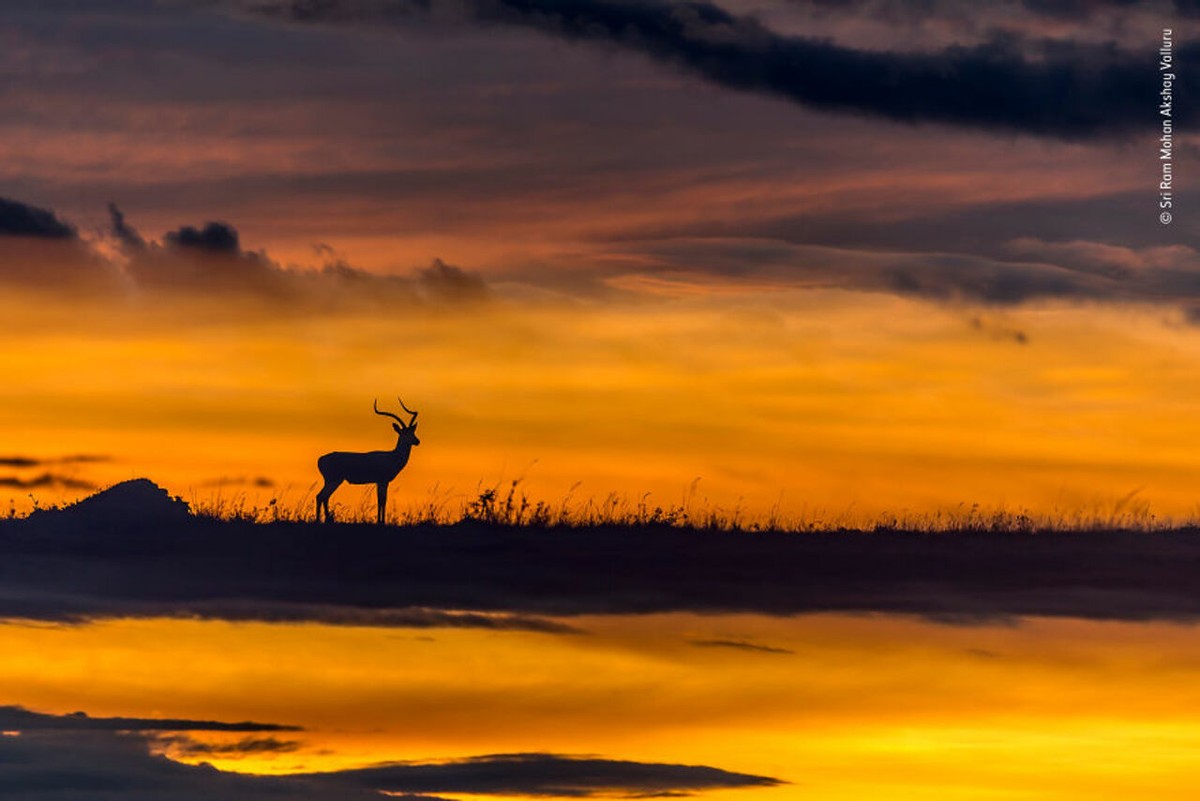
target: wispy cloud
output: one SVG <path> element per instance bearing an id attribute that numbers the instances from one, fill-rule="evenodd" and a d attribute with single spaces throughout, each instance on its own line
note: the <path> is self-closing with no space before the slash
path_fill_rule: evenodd
<path id="1" fill-rule="evenodd" d="M 297 751 L 301 746 L 300 741 L 282 739 L 272 736 L 253 736 L 239 739 L 232 742 L 204 742 L 184 734 L 160 736 L 156 738 L 157 743 L 169 747 L 173 755 L 187 758 L 220 756 L 224 758 L 252 756 L 256 755 L 290 753 Z"/>
<path id="2" fill-rule="evenodd" d="M 917 241 L 930 224 L 914 223 L 897 239 L 889 239 L 888 226 L 875 226 L 868 240 L 852 245 L 792 242 L 786 230 L 775 236 L 673 236 L 610 242 L 599 255 L 581 258 L 577 291 L 594 294 L 598 285 L 642 295 L 676 287 L 712 288 L 721 282 L 742 286 L 829 287 L 907 295 L 938 301 L 1012 305 L 1038 300 L 1170 303 L 1188 308 L 1200 302 L 1200 252 L 1186 244 L 1135 246 L 1080 239 L 1054 241 L 1032 236 L 1009 238 L 959 251 L 956 244 L 941 252 Z M 405 306 L 472 306 L 495 296 L 492 287 L 478 274 L 438 259 L 409 277 L 380 275 L 354 267 L 328 245 L 316 246 L 321 267 L 282 266 L 263 252 L 244 249 L 237 229 L 230 223 L 214 222 L 168 230 L 160 242 L 147 241 L 114 205 L 108 234 L 125 256 L 122 266 L 108 261 L 81 241 L 69 240 L 78 265 L 86 264 L 92 278 L 124 272 L 123 291 L 158 292 L 218 301 L 234 298 L 256 299 L 299 310 Z M 26 284 L 24 272 L 8 274 L 0 267 L 0 280 Z M 553 283 L 562 277 L 529 275 L 523 280 Z M 58 291 L 63 282 L 42 282 L 45 289 Z M 0 460 L 0 465 L 26 468 L 31 464 Z M 16 237 L 18 248 L 36 239 Z M 0 255 L 9 243 L 0 236 Z"/>
<path id="3" fill-rule="evenodd" d="M 55 465 L 82 464 L 88 464 L 106 462 L 112 460 L 109 456 L 93 454 L 78 454 L 58 457 L 38 457 L 23 455 L 8 455 L 0 456 L 0 467 L 21 468 L 34 468 Z"/>
<path id="4" fill-rule="evenodd" d="M 689 640 L 689 645 L 702 648 L 732 649 L 766 654 L 785 655 L 791 655 L 795 652 L 788 649 L 769 646 L 738 640 L 716 639 L 709 640 Z"/>
<path id="5" fill-rule="evenodd" d="M 23 490 L 30 489 L 54 488 L 71 489 L 93 489 L 97 486 L 89 481 L 70 475 L 49 472 L 45 472 L 34 476 L 26 477 L 14 475 L 0 475 L 0 487 Z"/>

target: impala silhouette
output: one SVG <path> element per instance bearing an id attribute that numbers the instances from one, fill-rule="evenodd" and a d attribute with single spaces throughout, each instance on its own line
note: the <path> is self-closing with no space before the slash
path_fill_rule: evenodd
<path id="1" fill-rule="evenodd" d="M 353 452 L 330 452 L 320 457 L 316 464 L 325 483 L 317 495 L 317 521 L 321 522 L 323 509 L 325 522 L 333 522 L 328 502 L 334 492 L 342 483 L 359 484 L 375 484 L 377 491 L 377 523 L 382 524 L 385 520 L 388 485 L 406 465 L 410 457 L 412 447 L 421 444 L 416 435 L 416 425 L 417 412 L 408 409 L 398 397 L 401 408 L 411 416 L 407 423 L 397 415 L 379 410 L 377 398 L 373 407 L 376 414 L 397 420 L 392 426 L 398 436 L 395 447 L 391 451 Z"/>

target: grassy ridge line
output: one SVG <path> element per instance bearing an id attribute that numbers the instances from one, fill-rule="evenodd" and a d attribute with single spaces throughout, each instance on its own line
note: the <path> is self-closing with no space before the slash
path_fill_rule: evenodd
<path id="1" fill-rule="evenodd" d="M 1102 519 L 1070 517 L 1073 528 L 1036 529 L 1037 518 L 988 515 L 967 507 L 960 518 L 921 517 L 926 524 L 951 519 L 957 529 L 901 530 L 888 517 L 876 529 L 756 528 L 738 519 L 684 508 L 674 519 L 645 505 L 557 504 L 563 516 L 536 515 L 537 503 L 523 503 L 518 487 L 508 485 L 504 494 L 485 491 L 461 504 L 460 518 L 385 527 L 369 522 L 332 526 L 265 512 L 200 517 L 147 478 L 122 483 L 64 510 L 0 521 L 0 618 L 69 622 L 127 616 L 395 626 L 445 624 L 428 618 L 428 609 L 547 616 L 668 612 L 740 612 L 785 615 L 819 612 L 911 613 L 946 621 L 1003 620 L 1033 615 L 1113 620 L 1200 620 L 1200 529 L 1175 530 L 1126 510 Z"/>
<path id="2" fill-rule="evenodd" d="M 1045 513 L 964 504 L 927 513 L 904 512 L 865 516 L 849 510 L 831 513 L 818 510 L 787 517 L 777 507 L 756 516 L 739 507 L 722 507 L 695 500 L 695 482 L 680 504 L 651 504 L 649 493 L 636 500 L 612 492 L 603 499 L 575 498 L 572 491 L 556 503 L 530 498 L 520 487 L 520 479 L 505 483 L 479 488 L 472 497 L 457 500 L 434 489 L 427 501 L 389 512 L 388 525 L 406 526 L 481 523 L 534 529 L 618 527 L 652 527 L 739 532 L 769 532 L 898 531 L 928 533 L 984 532 L 1007 533 L 1109 531 L 1166 531 L 1197 526 L 1195 519 L 1181 520 L 1156 516 L 1147 503 L 1129 496 L 1090 508 L 1060 509 Z M 192 512 L 205 519 L 256 523 L 312 521 L 314 500 L 310 491 L 291 503 L 275 498 L 256 504 L 244 493 L 191 499 Z M 374 493 L 364 493 L 357 506 L 333 505 L 337 522 L 375 523 Z"/>

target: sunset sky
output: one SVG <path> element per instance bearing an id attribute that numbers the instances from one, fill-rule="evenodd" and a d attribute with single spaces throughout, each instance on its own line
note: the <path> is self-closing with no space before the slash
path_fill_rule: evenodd
<path id="1" fill-rule="evenodd" d="M 1181 522 L 1200 520 L 1200 192 L 1196 191 L 1200 11 L 1191 0 L 848 0 L 0 0 L 0 444 L 0 518 L 71 500 L 143 475 L 204 509 L 267 504 L 311 516 L 321 453 L 392 448 L 396 436 L 371 407 L 419 409 L 421 443 L 392 488 L 391 518 L 434 507 L 450 515 L 491 486 L 555 504 L 683 505 L 747 522 L 771 519 L 830 527 L 1001 509 L 1067 522 L 1112 517 Z M 856 604 L 761 610 L 660 606 L 545 613 L 549 624 L 487 617 L 350 621 L 325 609 L 349 600 L 314 596 L 304 611 L 232 613 L 182 606 L 72 605 L 95 587 L 65 583 L 44 595 L 11 589 L 0 561 L 1 619 L 0 694 L 0 746 L 32 765 L 115 765 L 151 782 L 181 781 L 176 801 L 213 796 L 217 780 L 249 801 L 275 793 L 268 779 L 209 775 L 149 755 L 250 774 L 314 773 L 302 799 L 531 797 L 711 793 L 713 799 L 1044 798 L 1172 797 L 1200 750 L 1200 696 L 1159 689 L 1193 685 L 1200 652 L 1169 610 L 1094 614 L 1017 605 L 954 628 L 930 606 Z M 1161 221 L 1161 90 L 1172 79 L 1172 220 Z M 374 488 L 343 487 L 333 499 L 338 513 L 370 517 Z M 73 562 L 72 573 L 105 585 L 102 569 Z"/>
<path id="2" fill-rule="evenodd" d="M 1196 22 L 1185 5 L 1102 3 L 723 2 L 301 2 L 55 2 L 2 6 L 0 277 L 12 336 L 3 350 L 2 429 L 10 455 L 38 463 L 2 476 L 17 505 L 49 501 L 143 474 L 188 497 L 267 490 L 299 500 L 317 481 L 314 458 L 327 450 L 389 448 L 392 434 L 370 405 L 400 397 L 422 413 L 423 444 L 392 494 L 399 506 L 520 478 L 533 497 L 641 497 L 677 504 L 688 491 L 716 505 L 839 517 L 974 504 L 1051 510 L 1110 505 L 1132 493 L 1163 515 L 1190 516 L 1200 464 L 1195 435 L 1200 267 L 1187 170 L 1195 151 L 1186 80 L 1178 90 L 1176 222 L 1158 223 L 1158 46 L 1168 24 L 1185 59 Z"/>

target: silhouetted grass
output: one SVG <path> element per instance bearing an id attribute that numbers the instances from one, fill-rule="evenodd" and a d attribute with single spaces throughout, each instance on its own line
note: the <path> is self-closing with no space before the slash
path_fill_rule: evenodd
<path id="1" fill-rule="evenodd" d="M 679 503 L 660 503 L 649 493 L 634 497 L 613 493 L 600 497 L 580 497 L 577 483 L 559 500 L 549 501 L 529 496 L 520 479 L 477 485 L 473 492 L 463 493 L 435 485 L 422 500 L 399 505 L 392 503 L 386 520 L 391 526 L 478 524 L 532 529 L 609 527 L 660 528 L 736 532 L 820 532 L 1007 533 L 1110 531 L 1154 532 L 1196 525 L 1196 518 L 1159 518 L 1136 493 L 1084 507 L 1064 507 L 1041 512 L 962 503 L 933 511 L 908 511 L 867 516 L 851 507 L 838 510 L 805 507 L 794 513 L 784 513 L 778 503 L 763 512 L 749 512 L 740 505 L 722 506 L 697 498 L 697 482 L 690 483 Z M 191 493 L 187 500 L 194 515 L 207 520 L 252 523 L 304 523 L 314 521 L 315 484 L 305 489 L 285 487 L 273 498 L 257 491 L 220 486 L 208 494 Z M 375 491 L 373 486 L 346 488 L 332 507 L 338 523 L 375 524 Z M 16 520 L 39 510 L 60 508 L 60 504 L 45 504 L 31 493 L 20 509 L 12 498 L 2 517 Z"/>
<path id="2" fill-rule="evenodd" d="M 602 527 L 666 528 L 734 532 L 824 532 L 843 531 L 936 533 L 1016 533 L 1106 531 L 1161 531 L 1193 525 L 1195 521 L 1157 517 L 1147 504 L 1129 497 L 1084 508 L 1065 508 L 1042 512 L 987 507 L 965 503 L 931 512 L 897 512 L 868 517 L 849 509 L 837 511 L 806 509 L 791 515 L 784 514 L 777 505 L 763 513 L 751 514 L 739 505 L 723 506 L 696 500 L 694 482 L 680 503 L 657 503 L 649 493 L 633 498 L 613 492 L 601 498 L 576 496 L 577 485 L 556 503 L 531 497 L 522 489 L 520 479 L 480 486 L 466 496 L 434 486 L 425 500 L 389 510 L 388 525 L 452 525 L 470 523 L 534 529 Z M 207 519 L 259 523 L 313 521 L 313 487 L 298 496 L 255 501 L 244 491 L 190 499 L 194 514 Z M 332 504 L 338 523 L 373 524 L 375 520 L 374 489 L 361 490 L 358 500 Z"/>

